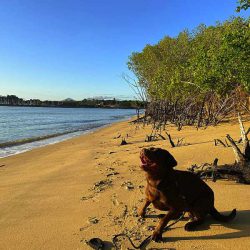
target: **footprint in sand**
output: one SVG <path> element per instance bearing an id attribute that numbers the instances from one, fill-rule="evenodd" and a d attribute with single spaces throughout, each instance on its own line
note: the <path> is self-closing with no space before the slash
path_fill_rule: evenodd
<path id="1" fill-rule="evenodd" d="M 85 196 L 81 197 L 82 202 L 83 201 L 86 201 L 93 198 L 95 196 L 93 195 L 87 195 L 89 196 Z"/>
<path id="2" fill-rule="evenodd" d="M 125 189 L 129 190 L 133 190 L 135 188 L 133 183 L 130 181 L 126 181 L 120 185 L 123 187 L 125 187 Z"/>
<path id="3" fill-rule="evenodd" d="M 81 197 L 82 202 L 83 201 L 86 201 L 94 198 L 98 193 L 102 192 L 113 185 L 112 182 L 114 182 L 110 179 L 104 179 L 106 180 L 101 180 L 95 183 L 94 183 L 93 187 L 88 190 L 90 191 L 94 191 L 94 193 L 87 195 Z"/>
<path id="4" fill-rule="evenodd" d="M 105 175 L 108 177 L 111 177 L 119 174 L 119 172 L 116 172 L 114 168 L 110 167 L 108 168 L 106 168 L 106 172 L 109 172 Z"/>
<path id="5" fill-rule="evenodd" d="M 106 180 L 101 180 L 95 183 L 93 187 L 92 186 L 91 190 L 96 192 L 97 193 L 101 192 L 112 186 L 112 180 L 110 179 L 104 179 Z"/>

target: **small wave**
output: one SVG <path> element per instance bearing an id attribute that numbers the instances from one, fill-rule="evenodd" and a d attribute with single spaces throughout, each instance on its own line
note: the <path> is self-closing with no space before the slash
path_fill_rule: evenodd
<path id="1" fill-rule="evenodd" d="M 78 132 L 66 134 L 59 136 L 47 139 L 32 142 L 14 146 L 6 147 L 1 150 L 0 151 L 0 158 L 4 158 L 9 156 L 14 155 L 25 152 L 31 150 L 35 148 L 43 147 L 43 146 L 57 143 L 80 135 L 89 132 L 87 131 L 80 131 L 82 132 Z"/>
<path id="2" fill-rule="evenodd" d="M 131 116 L 132 115 L 115 115 L 111 116 L 111 119 L 124 119 Z"/>
<path id="3" fill-rule="evenodd" d="M 82 132 L 86 131 L 86 132 L 95 128 L 97 128 L 105 125 L 107 123 L 100 123 L 98 124 L 89 124 L 83 128 L 79 128 L 72 130 L 61 132 L 56 133 L 47 135 L 34 137 L 21 139 L 17 140 L 4 142 L 0 142 L 0 148 L 5 148 L 10 147 L 17 146 L 34 142 L 49 139 L 56 137 L 63 136 L 63 135 L 72 134 L 78 132 Z"/>
<path id="4" fill-rule="evenodd" d="M 48 139 L 56 137 L 63 135 L 80 131 L 79 128 L 78 130 L 70 131 L 59 133 L 51 134 L 43 136 L 28 138 L 12 141 L 11 141 L 0 143 L 0 148 L 4 148 L 9 147 L 16 146 L 20 145 L 37 141 Z"/>

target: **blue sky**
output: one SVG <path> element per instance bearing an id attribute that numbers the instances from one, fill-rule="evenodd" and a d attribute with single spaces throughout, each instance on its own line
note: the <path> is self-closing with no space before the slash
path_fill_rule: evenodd
<path id="1" fill-rule="evenodd" d="M 146 44 L 154 44 L 166 35 L 175 36 L 185 28 L 192 29 L 202 23 L 209 25 L 214 24 L 216 20 L 222 21 L 233 15 L 239 15 L 235 12 L 236 0 L 108 0 L 0 0 L 0 95 L 15 94 L 26 99 L 33 98 L 61 100 L 70 97 L 78 100 L 95 96 L 111 96 L 128 99 L 134 97 L 134 93 L 121 77 L 122 73 L 129 73 L 126 64 L 129 55 L 134 51 L 141 51 Z M 242 11 L 240 15 L 249 16 L 249 11 Z"/>

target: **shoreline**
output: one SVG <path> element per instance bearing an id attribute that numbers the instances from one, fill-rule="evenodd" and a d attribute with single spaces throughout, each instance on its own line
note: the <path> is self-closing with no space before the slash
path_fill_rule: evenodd
<path id="1" fill-rule="evenodd" d="M 184 127 L 182 131 L 177 131 L 175 127 L 169 125 L 168 130 L 174 141 L 184 137 L 185 145 L 171 149 L 168 141 L 161 140 L 150 142 L 145 142 L 145 136 L 151 132 L 151 128 L 123 121 L 100 128 L 92 133 L 85 134 L 59 143 L 42 147 L 20 154 L 0 159 L 0 234 L 2 248 L 12 250 L 21 249 L 90 249 L 85 243 L 89 238 L 98 237 L 110 244 L 113 235 L 122 232 L 130 233 L 135 244 L 140 243 L 144 238 L 152 233 L 151 228 L 157 225 L 157 215 L 163 213 L 150 205 L 148 212 L 150 216 L 144 220 L 140 220 L 136 215 L 136 211 L 142 204 L 144 198 L 145 178 L 144 174 L 140 169 L 139 151 L 144 147 L 161 147 L 170 151 L 178 161 L 177 169 L 184 170 L 192 164 L 199 164 L 213 161 L 216 156 L 219 160 L 219 164 L 234 163 L 234 155 L 232 149 L 214 145 L 213 138 L 223 139 L 228 132 L 235 140 L 240 136 L 238 124 L 222 124 L 216 127 L 209 127 L 205 130 L 198 130 L 194 128 Z M 250 211 L 249 201 L 250 197 L 249 186 L 235 183 L 230 181 L 218 181 L 214 183 L 208 180 L 207 184 L 213 189 L 215 196 L 215 206 L 221 212 L 226 214 L 234 208 L 238 210 L 236 219 L 226 224 L 216 222 L 209 217 L 199 231 L 186 232 L 183 227 L 187 221 L 181 221 L 171 230 L 166 232 L 162 235 L 166 240 L 162 243 L 151 242 L 148 247 L 162 249 L 167 247 L 178 250 L 204 249 L 248 249 L 250 242 L 250 225 L 249 221 Z M 122 137 L 126 137 L 127 145 L 120 146 Z M 123 240 L 123 247 L 131 247 L 128 241 Z M 250 122 L 246 122 L 245 127 L 250 126 Z"/>

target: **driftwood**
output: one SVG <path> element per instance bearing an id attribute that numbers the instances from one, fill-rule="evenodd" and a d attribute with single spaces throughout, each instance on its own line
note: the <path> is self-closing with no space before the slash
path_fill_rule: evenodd
<path id="1" fill-rule="evenodd" d="M 157 132 L 158 131 L 153 129 L 150 135 L 146 135 L 145 142 L 150 142 L 158 140 L 158 138 L 161 138 L 163 140 L 167 140 L 165 136 L 164 137 L 161 133 L 157 133 Z M 170 134 L 166 132 L 167 137 L 172 148 L 173 147 L 178 147 L 184 144 L 183 143 L 184 138 L 178 138 L 176 144 L 173 140 Z"/>
<path id="2" fill-rule="evenodd" d="M 238 116 L 241 134 L 242 150 L 239 147 L 229 134 L 225 137 L 227 138 L 232 148 L 235 155 L 236 160 L 234 164 L 228 165 L 229 164 L 218 166 L 218 159 L 216 158 L 212 164 L 206 163 L 200 166 L 195 165 L 191 166 L 188 170 L 195 173 L 201 177 L 207 179 L 211 179 L 215 181 L 218 179 L 236 180 L 237 182 L 246 184 L 250 184 L 250 148 L 249 141 L 247 135 L 249 130 L 246 132 L 243 124 L 241 115 L 239 113 Z M 216 143 L 220 143 L 225 145 L 222 141 L 217 139 Z"/>
<path id="3" fill-rule="evenodd" d="M 171 137 L 171 135 L 166 132 L 167 135 L 170 143 L 172 147 L 175 147 L 175 145 Z"/>
<path id="4" fill-rule="evenodd" d="M 170 134 L 166 132 L 167 136 L 168 136 L 169 142 L 172 148 L 173 147 L 177 147 L 182 145 L 184 138 L 178 138 L 176 143 L 174 142 Z"/>
<path id="5" fill-rule="evenodd" d="M 122 140 L 120 144 L 121 145 L 127 145 L 128 144 L 125 139 L 126 138 L 122 138 Z"/>
<path id="6" fill-rule="evenodd" d="M 195 165 L 192 165 L 188 170 L 197 174 L 200 178 L 205 179 L 205 180 L 210 179 L 215 183 L 218 179 L 233 180 L 239 183 L 250 184 L 250 183 L 244 176 L 244 175 L 237 165 L 227 165 L 217 166 L 218 161 L 217 157 L 214 162 L 213 164 L 206 163 L 199 166 Z"/>
<path id="7" fill-rule="evenodd" d="M 156 141 L 157 140 L 157 136 L 153 135 L 146 135 L 146 137 L 145 142 L 149 142 Z"/>
<path id="8" fill-rule="evenodd" d="M 154 129 L 153 128 L 150 135 L 146 135 L 145 143 L 146 142 L 156 141 L 157 139 L 157 133 L 156 135 L 157 131 Z"/>
<path id="9" fill-rule="evenodd" d="M 121 134 L 118 134 L 117 136 L 112 139 L 117 139 L 121 137 Z"/>
<path id="10" fill-rule="evenodd" d="M 229 146 L 225 140 L 225 144 L 222 140 L 218 139 L 214 139 L 214 143 L 216 147 L 217 146 L 220 144 L 224 146 L 224 147 L 228 147 Z"/>
<path id="11" fill-rule="evenodd" d="M 166 140 L 166 139 L 163 135 L 159 134 L 158 135 L 162 140 Z"/>
<path id="12" fill-rule="evenodd" d="M 179 138 L 181 139 L 178 138 L 176 146 L 181 146 L 183 143 L 184 138 Z M 187 145 L 187 144 L 186 143 L 186 145 Z"/>
<path id="13" fill-rule="evenodd" d="M 248 128 L 247 132 L 246 130 L 246 135 L 248 135 L 250 131 L 250 128 Z M 238 141 L 238 143 L 241 143 L 242 142 L 242 138 L 241 137 Z"/>

